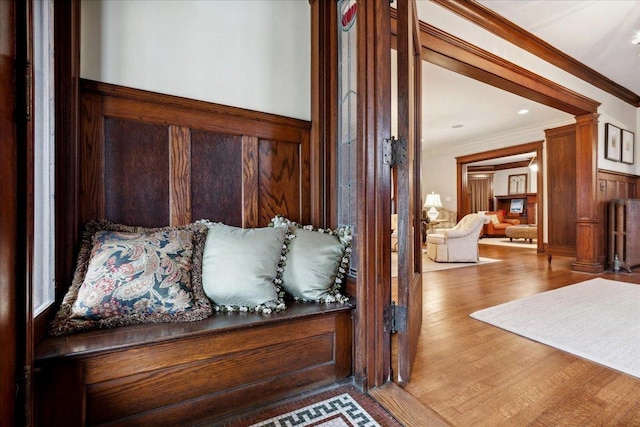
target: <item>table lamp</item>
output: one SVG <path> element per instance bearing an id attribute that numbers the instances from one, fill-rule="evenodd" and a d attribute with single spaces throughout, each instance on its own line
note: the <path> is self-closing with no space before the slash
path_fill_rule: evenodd
<path id="1" fill-rule="evenodd" d="M 431 221 L 435 221 L 440 213 L 435 208 L 441 208 L 442 206 L 440 195 L 433 192 L 430 194 L 428 194 L 423 208 L 429 208 L 427 215 Z"/>

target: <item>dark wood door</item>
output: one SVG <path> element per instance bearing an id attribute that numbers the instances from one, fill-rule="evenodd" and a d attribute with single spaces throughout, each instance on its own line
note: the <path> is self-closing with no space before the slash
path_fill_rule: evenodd
<path id="1" fill-rule="evenodd" d="M 418 18 L 414 0 L 401 0 L 397 2 L 398 24 L 397 40 L 398 98 L 398 140 L 406 140 L 406 162 L 399 164 L 397 171 L 398 254 L 398 304 L 402 307 L 406 307 L 407 321 L 406 331 L 398 332 L 398 353 L 397 380 L 401 385 L 409 382 L 416 351 L 422 320 L 422 262 L 420 168 L 420 119 L 421 107 L 420 96 L 421 67 Z"/>

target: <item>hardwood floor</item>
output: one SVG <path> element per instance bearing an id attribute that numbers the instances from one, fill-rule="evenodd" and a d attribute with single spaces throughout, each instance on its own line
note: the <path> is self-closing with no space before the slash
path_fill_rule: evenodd
<path id="1" fill-rule="evenodd" d="M 572 258 L 555 256 L 550 266 L 546 256 L 527 249 L 480 245 L 480 256 L 499 259 L 503 261 L 484 265 L 425 273 L 423 277 L 424 320 L 412 378 L 405 390 L 453 426 L 640 426 L 640 379 L 613 370 L 570 354 L 502 330 L 468 317 L 471 312 L 533 294 L 600 277 L 640 284 L 640 272 L 594 275 L 570 271 Z"/>

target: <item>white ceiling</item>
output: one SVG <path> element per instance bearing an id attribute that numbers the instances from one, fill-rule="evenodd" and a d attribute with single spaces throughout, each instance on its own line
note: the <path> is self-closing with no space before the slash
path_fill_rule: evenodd
<path id="1" fill-rule="evenodd" d="M 640 1 L 636 0 L 539 0 L 535 1 L 517 0 L 476 0 L 481 4 L 488 8 L 610 79 L 635 93 L 640 95 L 640 46 L 631 43 L 634 38 L 640 37 Z"/>
<path id="2" fill-rule="evenodd" d="M 567 54 L 635 93 L 640 95 L 640 45 L 632 45 L 631 40 L 640 35 L 640 0 L 600 0 L 594 1 L 566 0 L 477 0 L 482 4 Z M 423 61 L 423 150 L 437 150 L 455 144 L 492 138 L 507 134 L 539 128 L 553 127 L 573 119 L 569 114 L 550 108 Z M 525 115 L 516 114 L 522 109 L 528 109 L 529 113 Z M 418 15 L 423 9 L 418 1 Z M 451 128 L 462 123 L 461 128 Z"/>
<path id="3" fill-rule="evenodd" d="M 538 129 L 567 123 L 573 119 L 571 115 L 510 93 L 432 64 L 423 61 L 423 105 L 423 147 L 432 150 L 466 142 L 492 138 L 532 129 Z M 523 109 L 527 109 L 529 113 L 521 115 L 517 113 Z"/>

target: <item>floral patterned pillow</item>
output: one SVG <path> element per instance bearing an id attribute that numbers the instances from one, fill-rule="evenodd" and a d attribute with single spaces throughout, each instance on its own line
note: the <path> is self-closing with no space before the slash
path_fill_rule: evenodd
<path id="1" fill-rule="evenodd" d="M 186 226 L 151 229 L 124 226 L 105 221 L 93 221 L 86 226 L 74 279 L 59 311 L 52 322 L 51 333 L 57 335 L 91 329 L 112 327 L 140 323 L 200 320 L 209 316 L 212 310 L 202 288 L 201 276 L 202 254 L 207 231 L 202 225 L 193 224 Z"/>

